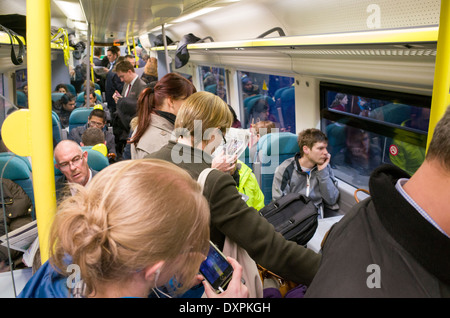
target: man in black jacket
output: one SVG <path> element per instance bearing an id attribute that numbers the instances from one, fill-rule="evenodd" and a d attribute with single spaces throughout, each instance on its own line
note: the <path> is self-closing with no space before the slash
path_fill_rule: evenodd
<path id="1" fill-rule="evenodd" d="M 412 177 L 402 170 L 393 165 L 385 165 L 378 168 L 372 173 L 369 183 L 371 197 L 361 202 L 345 215 L 343 219 L 332 228 L 323 247 L 323 255 L 320 267 L 305 297 L 450 297 L 450 215 L 448 205 L 448 196 L 450 192 L 450 106 L 437 125 L 424 162 Z"/>

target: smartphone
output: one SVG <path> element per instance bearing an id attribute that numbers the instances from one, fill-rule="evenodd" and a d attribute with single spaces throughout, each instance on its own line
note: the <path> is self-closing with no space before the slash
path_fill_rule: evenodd
<path id="1" fill-rule="evenodd" d="M 221 252 L 214 244 L 215 243 L 210 242 L 209 252 L 206 259 L 202 263 L 200 267 L 200 272 L 203 276 L 213 288 L 216 293 L 220 293 L 224 291 L 232 277 L 233 269 L 231 265 L 226 258 Z"/>

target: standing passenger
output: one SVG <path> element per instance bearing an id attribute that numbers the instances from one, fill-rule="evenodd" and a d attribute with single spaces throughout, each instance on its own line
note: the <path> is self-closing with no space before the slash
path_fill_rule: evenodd
<path id="1" fill-rule="evenodd" d="M 172 164 L 158 160 L 122 161 L 101 171 L 87 189 L 79 188 L 74 199 L 64 201 L 60 206 L 53 225 L 51 239 L 53 247 L 50 262 L 68 276 L 67 256 L 70 255 L 73 264 L 77 264 L 84 287 L 82 292 L 75 296 L 95 298 L 141 297 L 146 299 L 152 290 L 164 285 L 175 276 L 179 287 L 173 292 L 180 293 L 190 288 L 209 247 L 209 208 L 199 186 L 186 172 Z M 220 297 L 246 297 L 247 289 L 240 281 L 241 267 L 231 258 L 230 263 L 236 268 L 228 288 Z M 218 297 L 209 287 L 205 289 L 208 296 Z M 123 193 L 129 193 L 129 200 L 123 200 Z M 164 222 L 168 217 L 175 222 Z M 174 193 L 179 200 L 172 200 Z"/>
<path id="2" fill-rule="evenodd" d="M 308 285 L 312 280 L 320 263 L 320 256 L 314 252 L 284 238 L 281 234 L 276 232 L 271 224 L 265 219 L 260 216 L 254 208 L 250 207 L 243 201 L 234 181 L 230 174 L 217 170 L 213 170 L 206 179 L 203 193 L 209 203 L 211 211 L 210 233 L 212 241 L 222 250 L 226 236 L 248 252 L 255 262 L 289 280 Z M 220 144 L 226 129 L 231 127 L 233 119 L 227 104 L 220 97 L 208 92 L 197 92 L 187 98 L 179 110 L 175 124 L 175 131 L 181 133 L 175 141 L 171 140 L 168 144 L 156 152 L 145 157 L 162 159 L 173 162 L 190 173 L 195 180 L 204 169 L 211 167 L 211 154 Z"/>
<path id="3" fill-rule="evenodd" d="M 182 76 L 175 73 L 168 73 L 159 81 L 154 85 L 144 90 L 138 101 L 138 108 L 137 113 L 138 121 L 138 125 L 131 138 L 131 153 L 132 159 L 138 159 L 142 158 L 146 155 L 156 151 L 168 143 L 172 134 L 177 113 L 181 105 L 187 97 L 196 92 L 196 89 L 192 83 Z"/>
<path id="4" fill-rule="evenodd" d="M 450 106 L 436 126 L 425 160 L 411 178 L 408 173 L 393 165 L 384 165 L 377 168 L 370 177 L 369 186 L 371 196 L 355 206 L 332 228 L 323 246 L 323 259 L 316 277 L 306 293 L 306 297 L 450 297 L 450 215 L 447 201 L 450 190 Z"/>
<path id="5" fill-rule="evenodd" d="M 116 71 L 117 75 L 121 81 L 125 83 L 121 95 L 117 91 L 114 98 L 117 104 L 118 99 L 124 97 L 128 97 L 138 99 L 141 92 L 146 88 L 147 84 L 141 79 L 139 77 L 135 72 L 133 65 L 128 61 L 126 60 L 121 62 L 116 65 Z"/>

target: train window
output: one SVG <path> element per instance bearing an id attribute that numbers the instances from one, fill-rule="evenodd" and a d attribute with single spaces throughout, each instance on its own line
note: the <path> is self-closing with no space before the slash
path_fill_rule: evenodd
<path id="1" fill-rule="evenodd" d="M 224 68 L 205 66 L 200 66 L 200 70 L 202 81 L 203 90 L 210 92 L 218 96 L 227 102 L 227 86 L 225 74 L 225 70 Z"/>
<path id="2" fill-rule="evenodd" d="M 378 166 L 385 163 L 395 164 L 412 175 L 424 160 L 431 102 L 431 97 L 350 86 L 327 83 L 321 83 L 321 128 L 327 135 L 329 139 L 328 149 L 331 155 L 331 165 L 337 177 L 359 188 L 368 188 L 368 181 L 370 173 Z"/>
<path id="3" fill-rule="evenodd" d="M 293 85 L 294 81 L 293 77 L 278 76 L 274 75 L 249 72 L 238 71 L 238 76 L 240 85 L 241 109 L 241 122 L 243 128 L 248 128 L 253 124 L 260 121 L 273 121 L 279 130 L 296 133 L 295 124 L 295 89 Z"/>

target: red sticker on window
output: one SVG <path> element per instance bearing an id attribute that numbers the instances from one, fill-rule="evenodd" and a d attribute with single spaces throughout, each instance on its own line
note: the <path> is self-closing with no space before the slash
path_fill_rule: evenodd
<path id="1" fill-rule="evenodd" d="M 398 155 L 398 149 L 396 145 L 391 145 L 389 148 L 389 150 L 390 154 L 394 156 Z"/>

